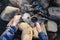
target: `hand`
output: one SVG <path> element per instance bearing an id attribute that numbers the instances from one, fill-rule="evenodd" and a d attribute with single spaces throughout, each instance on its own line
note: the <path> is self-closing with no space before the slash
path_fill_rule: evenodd
<path id="1" fill-rule="evenodd" d="M 13 19 L 13 24 L 11 25 L 16 26 L 17 25 L 21 18 L 21 15 L 15 15 Z"/>
<path id="2" fill-rule="evenodd" d="M 38 32 L 42 32 L 42 30 L 40 25 L 37 21 L 35 25 L 36 25 L 36 28 Z"/>

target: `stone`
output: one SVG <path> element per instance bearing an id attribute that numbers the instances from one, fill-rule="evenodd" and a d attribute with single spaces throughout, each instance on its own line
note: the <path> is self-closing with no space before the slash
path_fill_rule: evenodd
<path id="1" fill-rule="evenodd" d="M 49 5 L 49 0 L 38 0 L 40 1 L 42 6 L 45 8 L 47 8 Z"/>
<path id="2" fill-rule="evenodd" d="M 48 20 L 47 27 L 47 31 L 53 32 L 57 32 L 58 28 L 57 30 L 57 25 L 54 21 Z"/>
<path id="3" fill-rule="evenodd" d="M 56 0 L 54 2 L 58 5 L 56 6 L 60 6 L 60 0 Z"/>
<path id="4" fill-rule="evenodd" d="M 30 3 L 26 0 L 8 0 L 10 1 L 10 5 L 11 3 L 12 5 L 20 8 L 21 6 L 21 5 L 25 4 L 29 4 Z"/>
<path id="5" fill-rule="evenodd" d="M 19 14 L 18 11 L 20 11 L 20 9 L 15 7 L 7 6 L 3 11 L 1 14 L 1 19 L 5 21 L 9 21 L 10 19 L 14 17 L 14 15 Z"/>
<path id="6" fill-rule="evenodd" d="M 50 15 L 58 17 L 60 20 L 60 7 L 52 7 L 48 8 L 48 10 Z"/>

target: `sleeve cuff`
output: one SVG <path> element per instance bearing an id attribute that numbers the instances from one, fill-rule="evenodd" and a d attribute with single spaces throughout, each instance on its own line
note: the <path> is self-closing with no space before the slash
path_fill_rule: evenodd
<path id="1" fill-rule="evenodd" d="M 15 26 L 10 26 L 13 30 L 15 33 L 16 31 L 17 30 Z"/>
<path id="2" fill-rule="evenodd" d="M 38 36 L 39 35 L 45 35 L 45 33 L 43 32 L 39 32 Z"/>

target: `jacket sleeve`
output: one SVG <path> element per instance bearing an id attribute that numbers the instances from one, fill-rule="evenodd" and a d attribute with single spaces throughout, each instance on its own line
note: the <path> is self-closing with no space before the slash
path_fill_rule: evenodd
<path id="1" fill-rule="evenodd" d="M 3 40 L 12 40 L 15 32 L 16 32 L 16 28 L 13 26 L 10 27 L 9 26 L 1 36 L 0 39 Z"/>
<path id="2" fill-rule="evenodd" d="M 40 39 L 41 40 L 48 40 L 48 36 L 42 32 L 41 31 L 38 35 Z"/>

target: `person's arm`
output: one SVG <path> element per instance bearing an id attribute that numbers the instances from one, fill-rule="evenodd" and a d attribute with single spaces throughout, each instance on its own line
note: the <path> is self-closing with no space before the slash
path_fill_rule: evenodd
<path id="1" fill-rule="evenodd" d="M 16 26 L 18 23 L 21 16 L 22 15 L 18 15 L 14 16 L 13 22 L 11 26 L 7 28 L 4 32 L 0 37 L 0 40 L 12 40 L 15 32 L 17 31 L 18 27 Z"/>
<path id="2" fill-rule="evenodd" d="M 15 30 L 17 30 L 15 26 L 11 26 L 10 28 L 9 26 L 1 36 L 0 39 L 3 40 L 12 40 L 15 32 L 17 31 Z"/>
<path id="3" fill-rule="evenodd" d="M 39 32 L 38 37 L 39 35 L 40 40 L 48 40 L 48 36 L 43 32 Z"/>
<path id="4" fill-rule="evenodd" d="M 42 40 L 48 40 L 48 36 L 43 32 L 42 33 L 42 29 L 39 23 L 36 23 L 36 28 L 38 32 L 39 39 Z"/>

